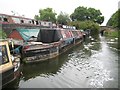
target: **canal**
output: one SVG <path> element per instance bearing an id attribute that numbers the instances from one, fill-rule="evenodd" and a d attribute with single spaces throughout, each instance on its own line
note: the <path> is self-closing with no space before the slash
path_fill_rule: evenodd
<path id="1" fill-rule="evenodd" d="M 22 88 L 118 88 L 118 45 L 117 38 L 113 39 L 102 37 L 100 36 L 96 38 L 91 38 L 84 40 L 86 41 L 79 45 L 78 45 L 73 48 L 62 54 L 58 57 L 54 58 L 54 59 L 43 62 L 31 64 L 26 64 L 22 65 L 21 70 L 23 75 L 17 80 L 12 83 L 11 83 L 6 87 Z"/>

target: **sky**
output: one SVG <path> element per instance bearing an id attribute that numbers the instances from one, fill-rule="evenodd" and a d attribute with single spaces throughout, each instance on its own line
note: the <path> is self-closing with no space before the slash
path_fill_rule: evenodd
<path id="1" fill-rule="evenodd" d="M 114 12 L 115 13 L 118 9 L 118 3 L 120 0 L 0 0 L 0 13 L 6 14 L 13 15 L 12 10 L 18 17 L 18 15 L 22 16 L 23 15 L 27 18 L 34 18 L 34 16 L 39 14 L 39 9 L 44 9 L 49 7 L 53 9 L 53 11 L 55 11 L 58 15 L 61 11 L 66 13 L 69 14 L 69 15 L 73 13 L 75 9 L 76 8 L 80 6 L 89 7 L 87 8 L 91 7 L 94 8 L 98 10 L 99 9 L 104 17 L 105 17 L 105 19 L 102 25 L 106 25 L 107 22 Z"/>

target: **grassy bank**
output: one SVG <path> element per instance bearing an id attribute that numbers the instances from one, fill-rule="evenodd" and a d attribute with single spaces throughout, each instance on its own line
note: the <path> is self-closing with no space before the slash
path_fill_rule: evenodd
<path id="1" fill-rule="evenodd" d="M 117 30 L 113 31 L 105 31 L 105 36 L 109 37 L 118 38 L 119 33 L 118 35 L 119 32 L 120 34 L 120 30 Z"/>

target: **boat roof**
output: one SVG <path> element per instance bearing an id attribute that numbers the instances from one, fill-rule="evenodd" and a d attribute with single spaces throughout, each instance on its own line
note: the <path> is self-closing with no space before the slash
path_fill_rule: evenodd
<path id="1" fill-rule="evenodd" d="M 1 16 L 4 16 L 13 17 L 25 19 L 27 19 L 31 20 L 29 19 L 33 20 L 34 20 L 34 19 L 22 17 L 23 16 L 18 16 L 12 15 L 2 14 L 0 13 Z"/>

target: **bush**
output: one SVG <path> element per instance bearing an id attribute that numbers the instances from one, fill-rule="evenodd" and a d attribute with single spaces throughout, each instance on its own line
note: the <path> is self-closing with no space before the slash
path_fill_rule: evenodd
<path id="1" fill-rule="evenodd" d="M 118 36 L 119 30 L 115 30 L 117 31 L 105 31 L 105 36 L 109 37 L 113 37 L 118 38 Z"/>
<path id="2" fill-rule="evenodd" d="M 91 31 L 91 35 L 96 35 L 97 34 L 98 36 L 100 27 L 97 23 L 95 23 L 92 21 L 81 21 L 83 22 L 79 21 L 72 21 L 74 22 L 69 22 L 68 25 L 76 26 L 77 29 L 81 29 L 85 30 L 90 29 Z"/>
<path id="3" fill-rule="evenodd" d="M 3 39 L 7 38 L 7 36 L 5 32 L 1 29 L 0 30 L 0 38 Z"/>

